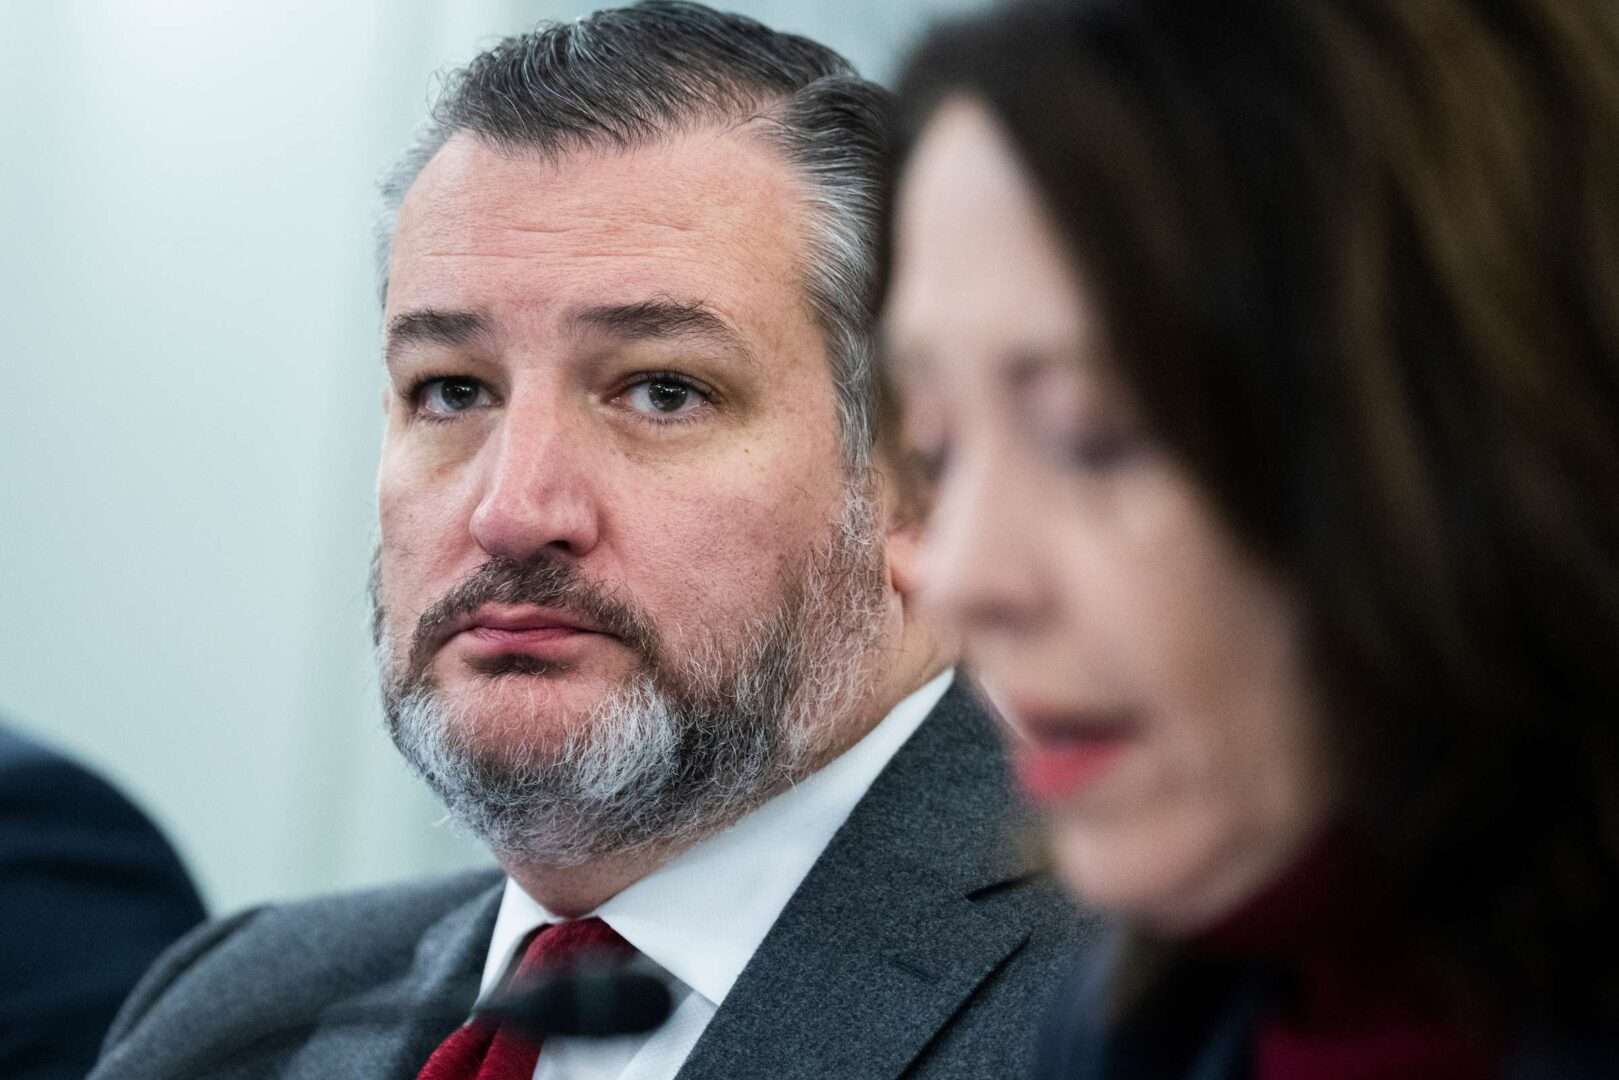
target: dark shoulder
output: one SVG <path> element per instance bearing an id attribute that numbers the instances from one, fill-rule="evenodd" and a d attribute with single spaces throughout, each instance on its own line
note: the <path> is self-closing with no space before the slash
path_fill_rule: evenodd
<path id="1" fill-rule="evenodd" d="M 1101 1004 L 1094 991 L 1097 964 L 1103 947 L 1096 947 L 1083 957 L 1071 959 L 1068 970 L 1043 1010 L 1038 1033 L 1032 1080 L 1088 1080 L 1099 1075 L 1098 1066 Z"/>
<path id="2" fill-rule="evenodd" d="M 203 904 L 177 855 L 154 824 L 108 782 L 60 753 L 0 726 L 0 909 L 7 931 L 0 939 L 0 1032 L 0 1074 L 11 1075 L 21 1061 L 52 1061 L 65 1074 L 89 1067 L 96 1045 L 128 993 L 158 955 L 205 917 Z"/>
<path id="3" fill-rule="evenodd" d="M 7 783 L 42 776 L 57 776 L 68 773 L 93 778 L 93 774 L 86 769 L 72 762 L 67 756 L 36 741 L 7 725 L 0 723 L 0 780 Z"/>
<path id="4" fill-rule="evenodd" d="M 0 726 L 0 821 L 27 821 L 35 827 L 42 821 L 71 814 L 75 820 L 134 821 L 145 827 L 145 817 L 114 787 L 91 770 L 9 728 Z"/>
<path id="5" fill-rule="evenodd" d="M 1034 1080 L 1153 1080 L 1163 1077 L 1197 1077 L 1209 1080 L 1239 1080 L 1250 1075 L 1249 1043 L 1257 1020 L 1273 999 L 1274 986 L 1264 970 L 1245 963 L 1195 954 L 1174 943 L 1150 941 L 1116 927 L 1071 971 L 1043 1020 Z"/>
<path id="6" fill-rule="evenodd" d="M 87 883 L 102 891 L 123 891 L 126 895 L 161 892 L 182 900 L 187 920 L 176 927 L 175 933 L 203 917 L 200 901 L 171 846 L 151 820 L 113 785 L 88 768 L 5 727 L 0 727 L 0 863 L 13 873 L 51 876 L 64 891 L 82 891 Z"/>
<path id="7" fill-rule="evenodd" d="M 60 760 L 60 756 L 9 727 L 0 724 L 0 776 L 4 776 L 12 767 L 26 767 L 30 762 L 42 759 L 46 761 Z"/>

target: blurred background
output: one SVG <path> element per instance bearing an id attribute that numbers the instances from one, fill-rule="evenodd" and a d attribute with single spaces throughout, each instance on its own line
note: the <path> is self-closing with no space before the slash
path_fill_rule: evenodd
<path id="1" fill-rule="evenodd" d="M 603 5 L 502 0 L 58 0 L 0 0 L 0 371 L 5 389 L 0 436 L 0 717 L 93 765 L 141 803 L 177 844 L 214 911 L 486 862 L 480 848 L 445 825 L 438 806 L 399 763 L 382 729 L 369 653 L 366 572 L 375 531 L 373 497 L 381 383 L 371 245 L 374 181 L 423 116 L 435 78 L 498 37 Z M 869 76 L 886 81 L 906 44 L 936 15 L 975 6 L 977 0 L 741 0 L 723 5 L 836 46 Z"/>

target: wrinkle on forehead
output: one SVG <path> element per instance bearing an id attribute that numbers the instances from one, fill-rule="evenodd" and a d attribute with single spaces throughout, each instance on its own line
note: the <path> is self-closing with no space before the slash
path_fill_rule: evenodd
<path id="1" fill-rule="evenodd" d="M 429 162 L 405 196 L 403 212 L 431 198 L 441 212 L 457 202 L 487 221 L 494 214 L 504 227 L 542 232 L 569 231 L 576 223 L 561 225 L 545 219 L 563 204 L 581 204 L 579 226 L 627 224 L 688 228 L 727 214 L 727 207 L 744 206 L 760 193 L 775 209 L 793 217 L 804 200 L 802 184 L 784 157 L 762 139 L 705 129 L 677 139 L 625 149 L 600 147 L 560 156 L 507 152 L 471 134 L 455 135 Z M 592 188 L 634 188 L 636 197 L 613 205 L 612 213 L 602 213 Z M 503 175 L 543 190 L 548 198 L 505 198 L 515 187 L 498 183 Z M 468 183 L 474 178 L 495 183 Z"/>
<path id="2" fill-rule="evenodd" d="M 554 160 L 510 155 L 470 135 L 453 138 L 429 163 L 410 190 L 401 210 L 394 255 L 416 257 L 657 257 L 664 243 L 678 246 L 678 254 L 720 260 L 780 279 L 797 281 L 805 200 L 801 182 L 777 152 L 752 137 L 706 132 L 680 141 L 626 151 L 598 150 Z"/>
<path id="3" fill-rule="evenodd" d="M 434 206 L 433 210 L 446 210 L 446 224 L 458 223 L 463 227 L 482 228 L 503 233 L 549 237 L 562 237 L 594 230 L 609 232 L 633 229 L 680 235 L 701 233 L 710 220 L 673 220 L 650 213 L 636 214 L 636 210 L 653 210 L 643 201 L 627 202 L 613 214 L 576 214 L 564 220 L 538 220 L 531 217 L 519 217 L 503 206 L 456 208 L 449 198 Z M 548 209 L 521 202 L 515 209 L 556 213 L 554 201 Z M 455 196 L 464 198 L 465 192 L 457 192 Z"/>
<path id="4" fill-rule="evenodd" d="M 556 158 L 507 153 L 473 136 L 457 136 L 430 162 L 405 198 L 394 242 L 386 310 L 481 308 L 498 321 L 537 318 L 556 328 L 569 308 L 595 303 L 625 304 L 660 295 L 706 304 L 744 331 L 756 356 L 768 356 L 806 333 L 823 362 L 825 341 L 806 282 L 809 203 L 803 181 L 778 150 L 751 134 L 714 130 L 632 149 L 598 148 Z"/>
<path id="5" fill-rule="evenodd" d="M 490 258 L 524 260 L 555 257 L 555 251 L 532 252 L 503 252 L 479 248 L 475 249 L 413 252 L 413 257 L 451 259 L 478 258 Z M 603 257 L 619 259 L 632 256 L 637 257 L 651 256 L 659 257 L 659 249 L 642 247 L 610 248 L 593 246 L 589 249 L 567 253 L 571 257 L 590 259 Z M 670 258 L 688 258 L 687 252 L 672 252 L 661 257 Z"/>
<path id="6" fill-rule="evenodd" d="M 588 230 L 592 226 L 582 223 L 568 223 L 552 225 L 534 224 L 510 224 L 502 222 L 489 225 L 488 231 L 509 236 L 513 234 L 553 238 L 565 238 Z M 412 252 L 417 257 L 507 257 L 517 258 L 530 257 L 530 253 L 515 252 L 507 253 L 485 247 L 460 246 L 443 249 L 433 249 Z M 650 230 L 655 233 L 664 232 L 676 235 L 701 234 L 702 228 L 697 225 L 673 224 L 649 221 L 632 226 L 625 223 L 602 227 L 608 230 L 626 231 L 631 228 Z M 594 254 L 599 252 L 587 251 L 580 254 Z"/>

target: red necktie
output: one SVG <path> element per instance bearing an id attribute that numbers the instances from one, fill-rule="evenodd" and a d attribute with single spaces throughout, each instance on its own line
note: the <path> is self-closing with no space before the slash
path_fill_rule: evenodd
<path id="1" fill-rule="evenodd" d="M 418 1080 L 532 1080 L 541 1044 L 510 1027 L 474 1018 L 450 1034 L 435 1050 L 418 1075 Z M 568 968 L 584 954 L 607 952 L 621 955 L 634 949 L 601 919 L 589 918 L 540 928 L 532 935 L 512 979 L 529 979 L 543 972 Z"/>

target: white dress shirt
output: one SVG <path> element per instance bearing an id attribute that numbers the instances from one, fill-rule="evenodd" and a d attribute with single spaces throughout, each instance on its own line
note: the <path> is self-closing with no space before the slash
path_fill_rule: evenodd
<path id="1" fill-rule="evenodd" d="M 602 1040 L 554 1038 L 545 1042 L 533 1080 L 672 1080 L 793 893 L 880 772 L 944 695 L 954 674 L 948 670 L 902 700 L 876 727 L 838 758 L 723 831 L 700 842 L 592 911 L 669 977 L 676 1004 L 668 1023 L 648 1035 Z M 500 980 L 529 932 L 558 920 L 508 878 L 483 972 L 481 994 Z"/>

